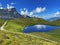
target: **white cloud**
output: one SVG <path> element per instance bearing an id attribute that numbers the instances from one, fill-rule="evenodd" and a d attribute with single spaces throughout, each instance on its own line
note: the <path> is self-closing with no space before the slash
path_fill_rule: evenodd
<path id="1" fill-rule="evenodd" d="M 0 9 L 3 9 L 3 7 L 0 7 Z"/>
<path id="2" fill-rule="evenodd" d="M 20 12 L 21 15 L 28 15 L 29 12 L 28 11 L 25 7 L 24 9 L 21 9 Z"/>
<path id="3" fill-rule="evenodd" d="M 24 11 L 21 11 L 20 14 L 23 15 L 24 15 Z"/>
<path id="4" fill-rule="evenodd" d="M 32 11 L 35 13 L 40 13 L 46 10 L 45 6 L 44 8 L 38 7 L 34 10 Z"/>
<path id="5" fill-rule="evenodd" d="M 25 7 L 23 10 L 27 10 Z"/>
<path id="6" fill-rule="evenodd" d="M 37 8 L 33 10 L 30 12 L 30 16 L 35 15 L 33 14 L 44 12 L 46 9 L 46 7 L 41 8 L 43 7 L 37 7 Z"/>
<path id="7" fill-rule="evenodd" d="M 22 15 L 26 15 L 24 16 L 28 15 L 29 16 L 33 15 L 33 12 L 30 12 L 25 8 L 21 9 L 20 10 L 20 14 Z"/>
<path id="8" fill-rule="evenodd" d="M 32 13 L 31 11 L 29 15 L 32 16 L 33 15 L 33 11 Z"/>
<path id="9" fill-rule="evenodd" d="M 11 5 L 15 4 L 16 3 L 12 3 L 9 5 L 8 3 L 7 5 L 7 9 L 10 9 L 15 7 Z M 2 4 L 1 2 L 0 5 L 0 9 L 3 9 Z"/>
<path id="10" fill-rule="evenodd" d="M 0 4 L 0 9 L 3 9 L 1 2 Z"/>
<path id="11" fill-rule="evenodd" d="M 60 12 L 58 10 L 54 15 L 55 17 L 60 16 Z"/>
<path id="12" fill-rule="evenodd" d="M 17 4 L 13 2 L 12 1 L 11 5 Z"/>
<path id="13" fill-rule="evenodd" d="M 38 7 L 37 8 L 33 10 L 30 12 L 28 12 L 28 10 L 26 8 L 20 9 L 20 14 L 23 15 L 27 15 L 32 16 L 36 13 L 40 13 L 46 10 L 45 6 L 44 8 Z"/>
<path id="14" fill-rule="evenodd" d="M 14 8 L 14 6 L 10 6 L 10 8 Z"/>
<path id="15" fill-rule="evenodd" d="M 28 15 L 29 14 L 28 10 L 25 10 L 25 15 Z"/>
<path id="16" fill-rule="evenodd" d="M 7 4 L 7 9 L 9 9 L 14 8 L 14 6 Z"/>
<path id="17" fill-rule="evenodd" d="M 24 9 L 20 9 L 20 13 L 22 16 L 23 14 L 25 18 L 28 14 L 29 16 L 29 13 L 27 9 L 25 7 Z"/>
<path id="18" fill-rule="evenodd" d="M 7 6 L 8 10 L 10 6 L 9 5 L 8 3 Z"/>

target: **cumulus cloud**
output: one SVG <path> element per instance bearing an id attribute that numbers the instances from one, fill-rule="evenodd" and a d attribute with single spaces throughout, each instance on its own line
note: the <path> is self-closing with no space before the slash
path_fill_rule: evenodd
<path id="1" fill-rule="evenodd" d="M 21 15 L 25 15 L 34 16 L 32 15 L 36 16 L 33 14 L 40 13 L 46 10 L 46 8 L 45 7 L 41 8 L 42 7 L 37 7 L 37 8 L 33 10 L 30 12 L 25 8 L 21 9 L 20 8 L 20 13 Z"/>
<path id="2" fill-rule="evenodd" d="M 33 9 L 33 13 L 40 13 L 46 10 L 46 8 L 45 7 L 41 8 L 43 7 L 37 7 L 34 11 Z"/>
<path id="3" fill-rule="evenodd" d="M 25 18 L 28 14 L 29 16 L 29 13 L 27 9 L 25 7 L 24 9 L 20 9 L 20 13 L 22 16 L 23 14 Z"/>
<path id="4" fill-rule="evenodd" d="M 13 2 L 9 4 L 7 4 L 7 9 L 10 9 L 15 7 L 12 5 L 17 4 Z"/>
<path id="5" fill-rule="evenodd" d="M 14 6 L 7 4 L 7 9 L 9 9 L 14 8 Z"/>
<path id="6" fill-rule="evenodd" d="M 7 6 L 8 10 L 10 6 L 8 3 Z"/>
<path id="7" fill-rule="evenodd" d="M 3 7 L 0 7 L 0 9 L 3 9 Z"/>
<path id="8" fill-rule="evenodd" d="M 23 15 L 24 15 L 24 11 L 21 11 L 20 14 Z"/>
<path id="9" fill-rule="evenodd" d="M 28 10 L 25 8 L 23 8 L 23 10 Z"/>
<path id="10" fill-rule="evenodd" d="M 27 16 L 32 16 L 33 14 L 33 12 L 29 12 L 26 8 L 22 8 L 24 9 L 20 9 L 20 14 L 25 16 L 29 15 Z"/>
<path id="11" fill-rule="evenodd" d="M 12 1 L 11 5 L 17 4 L 13 2 Z"/>
<path id="12" fill-rule="evenodd" d="M 31 12 L 30 13 L 31 16 L 36 13 L 40 13 L 45 11 L 46 9 L 46 7 L 41 8 L 43 7 L 38 7 Z"/>
<path id="13" fill-rule="evenodd" d="M 20 12 L 21 15 L 28 15 L 29 13 L 27 9 L 25 8 L 23 9 L 21 9 Z"/>
<path id="14" fill-rule="evenodd" d="M 3 9 L 1 2 L 0 4 L 0 9 Z"/>
<path id="15" fill-rule="evenodd" d="M 10 8 L 14 8 L 14 6 L 10 6 Z"/>
<path id="16" fill-rule="evenodd" d="M 54 16 L 56 16 L 54 17 L 60 16 L 60 12 L 58 11 L 57 11 Z"/>
<path id="17" fill-rule="evenodd" d="M 32 16 L 33 15 L 33 11 L 32 13 L 31 11 L 29 15 Z"/>
<path id="18" fill-rule="evenodd" d="M 9 6 L 9 4 L 7 4 L 7 9 L 10 9 L 15 7 L 12 5 L 17 4 L 12 2 Z M 1 2 L 0 5 L 0 9 L 3 9 L 2 4 Z"/>

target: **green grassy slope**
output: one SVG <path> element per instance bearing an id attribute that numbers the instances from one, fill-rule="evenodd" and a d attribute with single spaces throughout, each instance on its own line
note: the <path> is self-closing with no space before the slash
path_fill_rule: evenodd
<path id="1" fill-rule="evenodd" d="M 46 38 L 52 40 L 59 42 L 60 42 L 60 28 L 58 29 L 56 29 L 49 32 L 39 32 L 35 33 L 37 32 L 31 33 L 29 34 L 36 35 L 37 36 Z"/>
<path id="2" fill-rule="evenodd" d="M 59 23 L 60 25 L 59 21 L 60 22 L 60 20 L 58 21 L 53 22 L 49 22 L 49 23 L 46 21 L 42 19 L 36 18 L 20 18 L 22 19 L 17 19 L 9 20 L 7 24 L 4 28 L 8 31 L 15 32 L 20 32 L 25 28 L 23 27 L 34 25 L 39 24 L 43 25 L 42 24 L 48 25 L 46 24 L 50 25 L 54 25 L 58 26 Z M 59 36 L 60 33 L 58 33 L 58 35 L 56 30 L 56 33 L 53 31 L 52 31 L 48 33 L 30 33 L 37 36 L 46 38 L 51 40 L 58 41 L 59 44 L 60 41 L 60 34 Z M 60 30 L 60 29 L 55 29 L 58 30 Z M 53 34 L 54 32 L 55 34 Z M 34 37 L 33 39 L 35 39 Z M 51 43 L 50 45 L 52 45 Z M 58 31 L 58 32 L 59 32 L 60 31 Z M 31 37 L 31 39 L 32 39 L 32 38 Z M 48 42 L 49 42 L 49 41 L 48 40 Z M 47 45 L 47 44 L 46 43 L 46 45 Z"/>
<path id="3" fill-rule="evenodd" d="M 22 19 L 17 19 L 9 20 L 6 26 L 5 27 L 6 30 L 14 31 L 17 32 L 15 31 L 19 32 L 23 30 L 24 28 L 24 27 L 33 25 L 38 24 L 47 24 L 47 21 L 43 20 L 44 19 L 34 18 L 20 18 Z"/>
<path id="4" fill-rule="evenodd" d="M 6 20 L 4 19 L 0 19 L 0 28 Z"/>
<path id="5" fill-rule="evenodd" d="M 56 26 L 60 26 L 60 19 L 58 20 L 57 20 L 47 23 L 50 25 Z"/>
<path id="6" fill-rule="evenodd" d="M 37 36 L 46 38 L 51 40 L 55 40 L 55 38 L 54 37 L 50 35 L 45 33 L 46 32 L 32 32 L 34 33 L 30 33 L 28 34 L 36 35 Z"/>
<path id="7" fill-rule="evenodd" d="M 60 24 L 60 20 L 51 22 L 48 22 L 43 19 L 37 18 L 19 18 L 21 19 L 17 19 L 9 20 L 6 26 L 5 27 L 6 31 L 7 30 L 15 32 L 13 31 L 17 32 L 21 32 L 26 26 L 36 25 L 41 24 L 42 25 L 43 24 L 48 25 L 52 25 L 59 26 Z"/>
<path id="8" fill-rule="evenodd" d="M 29 35 L 22 34 L 18 33 L 20 34 L 16 33 L 15 33 L 4 31 L 0 31 L 0 45 L 59 45 L 57 43 L 49 42 L 51 41 L 43 40 L 44 39 L 34 37 Z"/>
<path id="9" fill-rule="evenodd" d="M 46 34 L 48 34 L 54 37 L 55 37 L 56 40 L 60 42 L 60 28 L 58 29 L 56 29 L 51 31 Z"/>

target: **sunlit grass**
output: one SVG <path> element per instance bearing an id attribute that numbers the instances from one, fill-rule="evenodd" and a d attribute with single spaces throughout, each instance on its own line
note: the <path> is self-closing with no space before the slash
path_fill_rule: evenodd
<path id="1" fill-rule="evenodd" d="M 22 19 L 17 19 L 9 20 L 6 26 L 5 25 L 5 29 L 10 31 L 14 31 L 17 32 L 15 31 L 19 32 L 23 31 L 23 29 L 27 26 L 29 26 L 37 24 L 47 24 L 43 22 L 48 22 L 42 19 L 36 18 L 38 19 L 30 18 L 20 18 Z"/>
<path id="2" fill-rule="evenodd" d="M 52 30 L 48 32 L 37 32 L 31 33 L 29 34 L 36 35 L 37 36 L 46 38 L 52 40 L 59 42 L 60 42 L 60 28 L 58 28 L 53 30 Z"/>
<path id="3" fill-rule="evenodd" d="M 6 20 L 4 19 L 0 19 L 0 27 L 3 25 Z"/>
<path id="4" fill-rule="evenodd" d="M 4 31 L 0 31 L 0 45 L 59 45 L 57 43 L 49 42 L 51 41 L 44 40 L 40 38 L 38 38 L 28 35 L 16 33 L 8 32 Z"/>
<path id="5" fill-rule="evenodd" d="M 46 34 L 53 36 L 54 37 L 55 37 L 56 40 L 60 42 L 60 28 L 58 28 L 56 29 L 51 31 Z"/>

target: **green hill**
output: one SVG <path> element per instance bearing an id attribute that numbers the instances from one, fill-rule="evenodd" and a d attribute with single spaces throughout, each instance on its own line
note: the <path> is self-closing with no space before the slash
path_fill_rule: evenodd
<path id="1" fill-rule="evenodd" d="M 18 32 L 19 32 L 23 30 L 26 26 L 29 26 L 39 24 L 47 24 L 48 22 L 43 19 L 37 18 L 19 18 L 21 19 L 17 19 L 9 20 L 6 26 L 5 27 L 6 31 L 7 30 L 15 32 L 13 31 Z"/>
<path id="2" fill-rule="evenodd" d="M 28 33 L 34 35 L 41 37 L 48 38 L 46 39 L 54 40 L 55 42 L 55 38 L 52 36 L 48 34 L 47 35 L 47 31 L 46 33 L 44 32 L 35 32 L 31 33 Z"/>
<path id="3" fill-rule="evenodd" d="M 60 28 L 55 29 L 48 32 L 37 32 L 31 33 L 29 34 L 36 35 L 37 36 L 46 38 L 52 40 L 60 42 Z"/>
<path id="4" fill-rule="evenodd" d="M 60 42 L 60 28 L 53 30 L 47 33 L 48 34 L 54 37 L 56 38 L 54 39 Z"/>
<path id="5" fill-rule="evenodd" d="M 23 33 L 15 33 L 4 31 L 0 31 L 0 45 L 59 45 L 56 43 L 51 42 L 48 40 L 46 40 L 39 38 L 29 35 L 27 35 Z"/>
<path id="6" fill-rule="evenodd" d="M 38 24 L 41 24 L 42 25 L 44 24 L 45 25 L 49 24 L 49 25 L 57 25 L 58 23 L 57 22 L 59 22 L 59 21 L 55 21 L 55 22 L 48 22 L 43 19 L 40 18 L 21 18 L 20 19 L 18 18 L 18 19 L 12 19 L 12 20 L 8 20 L 7 24 L 5 25 L 4 29 L 6 29 L 7 31 L 10 31 L 10 32 L 4 32 L 4 31 L 1 31 L 0 33 L 3 32 L 5 35 L 7 35 L 7 38 L 9 38 L 10 37 L 11 39 L 9 40 L 8 39 L 5 41 L 5 39 L 4 40 L 5 42 L 4 42 L 4 44 L 9 43 L 6 45 L 10 44 L 13 45 L 16 42 L 16 45 L 17 45 L 18 42 L 18 45 L 24 45 L 25 44 L 26 45 L 30 44 L 30 45 L 35 45 L 36 43 L 37 45 L 56 45 L 55 43 L 49 41 L 49 40 L 57 41 L 59 43 L 60 42 L 59 40 L 60 38 L 59 35 L 57 33 L 53 35 L 52 33 L 55 31 L 49 32 L 49 33 L 31 33 L 31 35 L 34 35 L 39 37 L 42 37 L 47 39 L 49 39 L 49 40 L 45 40 L 40 38 L 38 38 L 31 36 L 28 35 L 28 36 L 24 34 L 21 34 L 21 33 L 24 33 L 22 32 L 23 30 L 26 26 L 38 25 Z M 12 32 L 18 32 L 18 33 L 12 33 Z M 16 35 L 19 35 L 17 36 L 17 39 L 15 37 Z M 40 43 L 41 39 L 43 42 Z M 56 29 L 56 30 L 60 30 L 60 29 Z M 1 39 L 5 37 L 1 37 Z M 26 42 L 24 40 L 26 39 Z M 33 42 L 31 42 L 33 40 Z M 20 44 L 20 42 L 22 43 Z M 20 34 L 17 34 L 20 33 Z M 20 36 L 22 36 L 20 37 Z M 55 36 L 57 36 L 55 37 Z M 29 40 L 31 40 L 29 41 Z M 6 41 L 8 41 L 6 42 Z M 56 23 L 56 24 L 55 24 Z M 59 32 L 59 31 L 58 31 Z M 12 33 L 12 34 L 11 34 Z M 29 34 L 29 33 L 28 33 Z M 2 35 L 1 35 L 2 36 Z M 21 38 L 21 39 L 20 39 Z M 11 40 L 11 41 L 10 40 Z M 21 41 L 20 41 L 21 40 Z M 37 40 L 37 41 L 36 40 Z M 11 43 L 12 42 L 12 43 Z M 28 42 L 28 43 L 27 43 Z M 3 43 L 2 44 L 3 44 Z"/>
<path id="7" fill-rule="evenodd" d="M 58 20 L 57 20 L 47 23 L 50 25 L 56 26 L 60 26 L 60 19 Z"/>
<path id="8" fill-rule="evenodd" d="M 0 28 L 6 20 L 4 19 L 0 19 Z"/>

